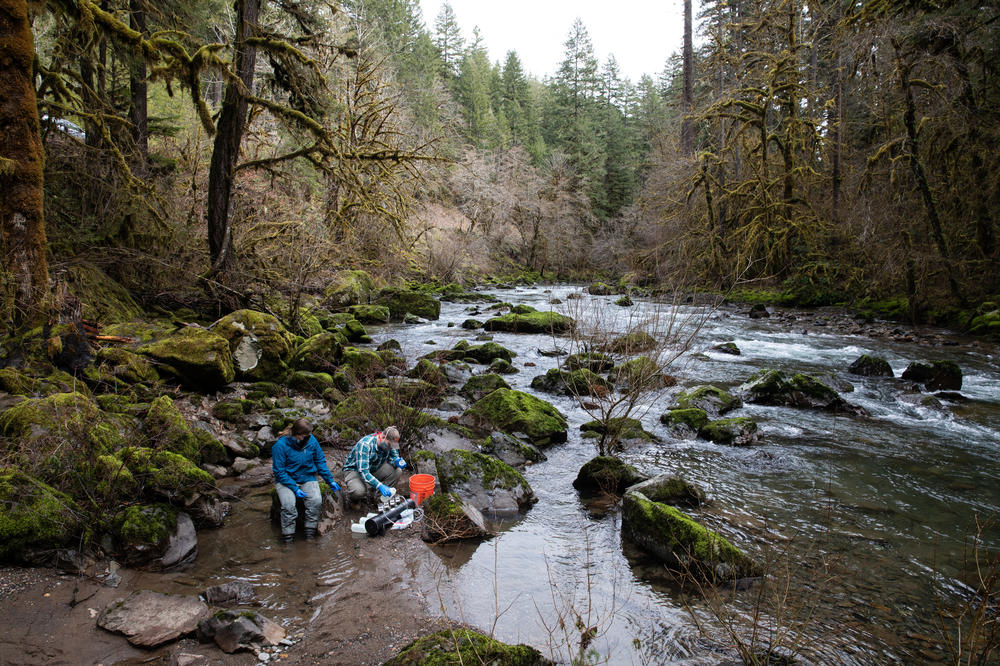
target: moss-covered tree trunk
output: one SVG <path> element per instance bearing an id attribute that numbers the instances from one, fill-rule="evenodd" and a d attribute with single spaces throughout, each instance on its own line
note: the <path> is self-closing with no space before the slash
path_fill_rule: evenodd
<path id="1" fill-rule="evenodd" d="M 235 169 L 239 157 L 240 147 L 248 112 L 248 95 L 252 94 L 257 47 L 247 43 L 257 26 L 261 0 L 236 0 L 235 7 L 237 22 L 233 61 L 237 81 L 231 80 L 227 83 L 224 101 L 219 117 L 209 173 L 207 216 L 208 239 L 213 273 L 224 275 L 234 267 L 233 245 L 229 213 Z"/>
<path id="2" fill-rule="evenodd" d="M 23 324 L 38 319 L 42 314 L 41 305 L 47 292 L 48 280 L 45 250 L 46 244 L 43 209 L 43 174 L 44 158 L 33 79 L 34 45 L 26 0 L 0 0 L 0 234 L 0 250 L 3 254 L 2 326 Z"/>

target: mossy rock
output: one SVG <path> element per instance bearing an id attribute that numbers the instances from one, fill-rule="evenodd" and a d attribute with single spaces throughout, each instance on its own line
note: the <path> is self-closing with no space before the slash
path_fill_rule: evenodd
<path id="1" fill-rule="evenodd" d="M 480 345 L 467 347 L 464 351 L 464 359 L 471 359 L 480 364 L 488 364 L 497 359 L 501 359 L 510 362 L 516 355 L 516 353 L 494 342 L 487 342 Z"/>
<path id="2" fill-rule="evenodd" d="M 159 381 L 159 375 L 148 358 L 123 348 L 117 347 L 107 347 L 97 350 L 95 356 L 95 364 L 100 368 L 107 371 L 114 379 L 122 381 L 128 384 L 152 384 Z"/>
<path id="3" fill-rule="evenodd" d="M 505 666 L 549 666 L 553 663 L 541 655 L 539 651 L 527 645 L 510 645 L 502 643 L 483 634 L 464 628 L 444 630 L 419 639 L 405 647 L 394 657 L 386 662 L 384 666 L 458 666 L 472 664 L 495 664 Z"/>
<path id="4" fill-rule="evenodd" d="M 511 388 L 501 376 L 496 374 L 484 374 L 471 377 L 459 391 L 459 394 L 473 402 L 477 401 L 496 389 L 501 388 L 509 389 Z"/>
<path id="5" fill-rule="evenodd" d="M 289 388 L 308 394 L 322 396 L 328 391 L 337 387 L 333 376 L 328 373 L 298 370 L 291 373 L 288 378 L 286 383 Z"/>
<path id="6" fill-rule="evenodd" d="M 628 294 L 622 296 L 615 301 L 615 305 L 622 307 L 633 307 L 634 303 Z"/>
<path id="7" fill-rule="evenodd" d="M 650 442 L 656 440 L 655 436 L 644 430 L 640 420 L 624 417 L 609 418 L 606 422 L 594 420 L 585 423 L 580 426 L 580 431 L 586 433 L 591 432 L 600 435 L 608 434 L 611 442 L 637 441 Z"/>
<path id="8" fill-rule="evenodd" d="M 653 501 L 641 492 L 631 489 L 623 496 L 622 531 L 637 545 L 660 560 L 669 568 L 713 582 L 722 582 L 759 573 L 759 566 L 741 550 L 737 548 L 719 534 L 705 527 L 680 510 L 665 503 Z"/>
<path id="9" fill-rule="evenodd" d="M 470 318 L 463 321 L 460 327 L 467 330 L 474 330 L 482 328 L 483 322 L 473 318 Z"/>
<path id="10" fill-rule="evenodd" d="M 280 384 L 272 382 L 255 382 L 249 387 L 248 396 L 252 393 L 259 394 L 260 397 L 276 397 L 282 395 L 284 391 Z M 252 399 L 259 399 L 257 398 L 249 398 Z"/>
<path id="11" fill-rule="evenodd" d="M 498 458 L 512 467 L 522 468 L 528 463 L 537 463 L 547 459 L 545 455 L 534 446 L 505 433 L 495 432 L 489 435 L 482 443 L 480 447 L 481 452 Z"/>
<path id="12" fill-rule="evenodd" d="M 678 477 L 665 474 L 645 479 L 628 489 L 641 493 L 651 501 L 662 503 L 681 508 L 695 509 L 705 504 L 708 499 L 703 489 Z"/>
<path id="13" fill-rule="evenodd" d="M 435 493 L 421 503 L 424 515 L 422 538 L 426 541 L 436 544 L 448 543 L 456 541 L 482 538 L 489 535 L 482 513 L 470 503 L 464 500 L 455 493 Z"/>
<path id="14" fill-rule="evenodd" d="M 128 506 L 114 522 L 114 535 L 129 564 L 144 562 L 161 554 L 167 547 L 169 539 L 176 527 L 178 510 L 168 504 L 159 503 L 155 504 Z"/>
<path id="15" fill-rule="evenodd" d="M 372 342 L 372 338 L 368 335 L 367 331 L 362 323 L 356 319 L 350 319 L 338 330 L 344 335 L 348 342 L 363 344 L 367 344 Z"/>
<path id="16" fill-rule="evenodd" d="M 407 372 L 407 377 L 419 379 L 428 383 L 440 389 L 444 387 L 448 384 L 448 380 L 439 366 L 435 363 L 427 359 L 420 359 L 414 367 Z"/>
<path id="17" fill-rule="evenodd" d="M 390 319 L 390 313 L 389 308 L 384 306 L 362 304 L 360 305 L 354 305 L 350 306 L 348 311 L 362 324 L 379 324 L 388 323 Z"/>
<path id="18" fill-rule="evenodd" d="M 424 292 L 394 288 L 387 288 L 379 291 L 375 300 L 376 304 L 387 307 L 393 320 L 402 320 L 407 313 L 430 320 L 437 320 L 440 316 L 440 302 L 432 296 Z"/>
<path id="19" fill-rule="evenodd" d="M 126 467 L 147 496 L 166 499 L 169 503 L 182 505 L 191 500 L 198 494 L 214 490 L 214 479 L 209 473 L 199 468 L 188 458 L 168 451 L 151 449 L 147 447 L 126 447 L 114 453 L 113 457 Z"/>
<path id="20" fill-rule="evenodd" d="M 229 463 L 229 454 L 226 448 L 212 433 L 205 429 L 200 427 L 191 429 L 197 443 L 200 457 L 203 463 L 217 465 Z"/>
<path id="21" fill-rule="evenodd" d="M 514 366 L 508 361 L 501 358 L 496 359 L 489 365 L 488 372 L 494 374 L 515 374 L 519 372 L 519 369 Z"/>
<path id="22" fill-rule="evenodd" d="M 69 289 L 82 303 L 82 318 L 109 324 L 132 321 L 142 316 L 142 309 L 133 298 L 128 290 L 94 265 L 89 264 L 74 264 L 68 267 L 65 274 Z"/>
<path id="23" fill-rule="evenodd" d="M 642 474 L 634 467 L 625 463 L 619 458 L 611 456 L 598 456 L 584 464 L 580 469 L 576 478 L 573 482 L 573 487 L 584 496 L 592 496 L 604 493 L 614 495 L 623 495 L 627 488 L 649 478 Z"/>
<path id="24" fill-rule="evenodd" d="M 413 407 L 426 407 L 433 406 L 439 403 L 442 391 L 440 387 L 420 379 L 396 376 L 378 379 L 372 386 L 377 387 L 383 387 L 389 389 L 394 397 L 404 404 Z"/>
<path id="25" fill-rule="evenodd" d="M 384 373 L 387 365 L 380 354 L 374 350 L 352 347 L 344 347 L 341 361 L 343 370 L 349 370 L 352 375 L 360 378 L 377 376 Z"/>
<path id="26" fill-rule="evenodd" d="M 994 306 L 992 302 L 979 309 L 985 310 L 972 318 L 969 324 L 969 333 L 973 335 L 984 335 L 996 338 L 1000 337 L 1000 310 L 996 309 L 991 309 L 987 310 L 987 306 Z"/>
<path id="27" fill-rule="evenodd" d="M 69 435 L 80 436 L 100 454 L 121 442 L 120 433 L 109 440 L 110 431 L 105 428 L 107 421 L 92 399 L 79 392 L 68 393 L 57 393 L 43 398 L 25 399 L 0 413 L 0 433 L 21 445 L 26 445 L 45 437 L 57 437 L 64 440 Z"/>
<path id="28" fill-rule="evenodd" d="M 160 396 L 151 403 L 144 422 L 145 432 L 153 448 L 169 451 L 183 456 L 195 464 L 200 464 L 201 460 L 198 443 L 183 417 L 177 409 L 169 396 Z"/>
<path id="29" fill-rule="evenodd" d="M 223 421 L 231 423 L 238 423 L 244 415 L 250 413 L 255 405 L 252 400 L 238 399 L 237 400 L 221 401 L 212 406 L 212 415 Z"/>
<path id="30" fill-rule="evenodd" d="M 342 308 L 357 304 L 366 303 L 374 292 L 374 281 L 369 274 L 361 270 L 343 270 L 336 274 L 324 291 L 324 302 L 335 308 Z"/>
<path id="31" fill-rule="evenodd" d="M 963 377 L 961 369 L 955 362 L 946 360 L 935 360 L 928 364 L 917 362 L 910 363 L 901 375 L 903 379 L 923 384 L 928 391 L 949 390 L 960 390 L 963 382 Z"/>
<path id="32" fill-rule="evenodd" d="M 513 312 L 487 320 L 483 325 L 484 330 L 516 333 L 551 334 L 562 334 L 573 330 L 576 324 L 575 320 L 567 316 L 550 311 L 541 312 L 533 311 L 522 314 L 518 314 Z"/>
<path id="33" fill-rule="evenodd" d="M 727 419 L 713 420 L 703 425 L 699 431 L 699 436 L 718 444 L 733 446 L 746 446 L 754 443 L 759 439 L 758 427 L 755 421 L 746 417 L 739 417 Z"/>
<path id="34" fill-rule="evenodd" d="M 878 376 L 895 377 L 890 364 L 885 359 L 865 354 L 863 354 L 849 366 L 848 371 L 853 374 L 863 376 Z"/>
<path id="35" fill-rule="evenodd" d="M 839 414 L 843 413 L 859 415 L 868 415 L 863 408 L 849 404 L 834 390 L 813 377 L 798 373 L 787 379 L 780 370 L 763 370 L 753 376 L 739 388 L 745 401 L 752 404 L 775 405 L 819 410 Z"/>
<path id="36" fill-rule="evenodd" d="M 547 371 L 545 375 L 536 376 L 531 383 L 531 388 L 536 390 L 573 396 L 603 396 L 609 394 L 610 386 L 605 379 L 587 369 L 579 369 L 570 372 L 553 368 Z"/>
<path id="37" fill-rule="evenodd" d="M 742 407 L 742 400 L 726 391 L 711 385 L 703 385 L 678 394 L 671 409 L 686 409 L 695 408 L 703 410 L 711 416 L 719 416 L 738 408 Z"/>
<path id="38" fill-rule="evenodd" d="M 608 374 L 608 380 L 618 388 L 628 391 L 639 392 L 656 390 L 669 385 L 671 380 L 662 372 L 662 368 L 654 361 L 646 356 L 640 356 L 629 360 L 611 369 Z"/>
<path id="39" fill-rule="evenodd" d="M 281 381 L 287 372 L 294 346 L 293 337 L 275 316 L 251 310 L 246 309 L 236 311 L 220 319 L 213 324 L 212 330 L 228 341 L 231 350 L 237 378 L 246 381 Z"/>
<path id="40" fill-rule="evenodd" d="M 730 342 L 721 343 L 716 345 L 711 348 L 713 351 L 729 355 L 737 356 L 741 355 L 741 351 L 735 342 L 730 341 Z"/>
<path id="41" fill-rule="evenodd" d="M 42 393 L 43 389 L 43 381 L 23 373 L 12 367 L 0 368 L 0 390 L 4 391 L 12 395 L 16 395 L 28 397 L 36 396 Z"/>
<path id="42" fill-rule="evenodd" d="M 459 419 L 464 425 L 486 431 L 498 430 L 509 434 L 522 433 L 537 447 L 565 441 L 567 437 L 567 425 L 565 417 L 552 405 L 531 395 L 511 389 L 500 388 L 490 393 L 474 404 Z"/>
<path id="43" fill-rule="evenodd" d="M 651 351 L 657 348 L 659 344 L 653 336 L 644 331 L 636 331 L 615 338 L 602 348 L 603 352 L 625 356 L 629 356 Z"/>
<path id="44" fill-rule="evenodd" d="M 140 320 L 136 321 L 130 321 L 104 326 L 101 333 L 120 337 L 131 338 L 142 344 L 148 343 L 168 336 L 175 330 L 175 326 L 167 322 Z"/>
<path id="45" fill-rule="evenodd" d="M 151 357 L 160 364 L 160 368 L 175 376 L 188 388 L 206 393 L 215 391 L 234 381 L 235 371 L 232 354 L 227 340 L 214 332 L 195 327 L 185 327 L 168 337 L 139 348 L 139 353 Z"/>
<path id="46" fill-rule="evenodd" d="M 325 332 L 306 339 L 296 348 L 292 361 L 292 367 L 301 370 L 319 372 L 331 372 L 339 364 L 343 356 L 343 350 L 348 341 L 342 332 Z"/>
<path id="47" fill-rule="evenodd" d="M 0 470 L 0 562 L 25 562 L 34 561 L 34 553 L 77 544 L 82 527 L 79 518 L 83 513 L 71 497 L 32 477 L 17 469 L 5 468 Z"/>
<path id="48" fill-rule="evenodd" d="M 563 362 L 563 367 L 568 371 L 572 371 L 581 369 L 585 369 L 595 373 L 605 373 L 611 370 L 614 366 L 614 360 L 606 354 L 598 352 L 570 354 Z"/>
<path id="49" fill-rule="evenodd" d="M 705 410 L 698 408 L 688 408 L 684 409 L 671 409 L 660 417 L 660 422 L 667 426 L 676 434 L 686 435 L 693 438 L 709 420 L 709 416 Z"/>
<path id="50" fill-rule="evenodd" d="M 451 449 L 435 456 L 439 480 L 444 491 L 456 493 L 485 514 L 494 517 L 510 517 L 526 509 L 537 501 L 530 486 L 521 473 L 499 459 L 482 453 L 460 449 Z"/>
<path id="51" fill-rule="evenodd" d="M 590 294 L 595 295 L 613 295 L 617 293 L 616 288 L 603 282 L 598 281 L 591 284 L 587 289 Z"/>

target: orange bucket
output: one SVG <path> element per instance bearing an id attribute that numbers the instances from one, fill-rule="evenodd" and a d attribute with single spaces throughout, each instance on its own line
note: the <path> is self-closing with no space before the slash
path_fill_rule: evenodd
<path id="1" fill-rule="evenodd" d="M 435 476 L 427 474 L 414 474 L 409 479 L 409 483 L 410 497 L 419 505 L 428 497 L 433 494 L 436 481 Z"/>

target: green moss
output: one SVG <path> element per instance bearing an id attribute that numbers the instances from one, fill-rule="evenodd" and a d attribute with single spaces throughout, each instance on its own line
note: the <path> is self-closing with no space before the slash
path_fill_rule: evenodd
<path id="1" fill-rule="evenodd" d="M 613 456 L 597 456 L 586 463 L 579 471 L 577 477 L 573 483 L 574 488 L 584 494 L 603 492 L 614 494 L 621 494 L 629 487 L 647 478 L 640 474 L 636 468 Z"/>
<path id="2" fill-rule="evenodd" d="M 356 320 L 362 323 L 374 324 L 387 323 L 390 319 L 390 312 L 388 307 L 376 305 L 352 305 L 349 309 L 350 314 L 354 316 Z"/>
<path id="3" fill-rule="evenodd" d="M 572 354 L 565 359 L 563 366 L 566 370 L 571 371 L 581 369 L 586 369 L 596 373 L 604 373 L 610 371 L 614 365 L 613 359 L 609 356 L 605 354 L 597 352 Z"/>
<path id="4" fill-rule="evenodd" d="M 228 342 L 223 338 L 213 332 L 195 327 L 185 327 L 169 337 L 140 348 L 141 353 L 160 362 L 162 368 L 174 375 L 183 383 L 193 389 L 205 392 L 215 391 L 232 382 L 235 376 L 232 354 Z"/>
<path id="5" fill-rule="evenodd" d="M 294 354 L 292 364 L 296 368 L 303 370 L 327 372 L 340 362 L 343 355 L 343 349 L 347 342 L 346 337 L 341 333 L 324 332 L 309 338 L 299 345 Z"/>
<path id="6" fill-rule="evenodd" d="M 29 550 L 45 550 L 66 546 L 76 541 L 82 526 L 79 520 L 81 511 L 69 496 L 16 469 L 6 468 L 0 470 L 0 561 L 23 561 Z"/>
<path id="7" fill-rule="evenodd" d="M 376 304 L 389 308 L 392 320 L 402 320 L 407 313 L 431 320 L 437 320 L 440 315 L 440 302 L 431 295 L 418 291 L 393 288 L 388 288 L 380 290 L 375 300 Z"/>
<path id="8" fill-rule="evenodd" d="M 44 398 L 23 400 L 0 413 L 0 432 L 11 438 L 27 441 L 34 440 L 45 434 L 54 434 L 68 431 L 78 433 L 82 433 L 101 420 L 99 409 L 90 398 L 78 392 L 53 394 Z"/>
<path id="9" fill-rule="evenodd" d="M 153 504 L 127 507 L 114 523 L 114 531 L 119 543 L 133 553 L 158 552 L 163 550 L 176 526 L 178 513 L 176 509 L 166 504 Z"/>
<path id="10" fill-rule="evenodd" d="M 699 431 L 699 435 L 717 444 L 730 445 L 743 445 L 755 441 L 758 426 L 751 418 L 743 417 L 724 419 L 710 421 L 703 425 Z"/>
<path id="11" fill-rule="evenodd" d="M 489 365 L 488 372 L 495 374 L 514 374 L 519 372 L 519 370 L 506 360 L 500 358 L 496 359 Z"/>
<path id="12" fill-rule="evenodd" d="M 265 381 L 284 378 L 293 349 L 293 338 L 277 318 L 269 314 L 247 309 L 242 309 L 229 314 L 215 322 L 212 330 L 227 340 L 233 356 L 236 373 L 240 379 Z M 321 333 L 323 328 L 316 324 Z"/>
<path id="13" fill-rule="evenodd" d="M 297 312 L 297 316 L 294 327 L 294 332 L 300 334 L 306 338 L 323 333 L 326 330 L 319 316 L 310 308 L 300 308 Z"/>
<path id="14" fill-rule="evenodd" d="M 158 448 L 179 454 L 196 464 L 201 462 L 198 441 L 191 432 L 183 417 L 174 405 L 172 399 L 168 396 L 161 396 L 152 402 L 145 420 L 145 429 L 150 441 Z"/>
<path id="15" fill-rule="evenodd" d="M 336 389 L 336 384 L 333 377 L 329 373 L 301 371 L 295 371 L 288 376 L 287 385 L 291 388 L 306 393 L 318 395 L 322 395 L 331 389 Z"/>
<path id="16" fill-rule="evenodd" d="M 683 409 L 698 408 L 718 414 L 722 414 L 742 406 L 742 401 L 737 397 L 720 388 L 709 385 L 703 385 L 688 391 L 681 392 L 675 399 L 674 409 Z"/>
<path id="17" fill-rule="evenodd" d="M 130 321 L 142 317 L 142 310 L 126 289 L 93 264 L 73 264 L 66 269 L 65 276 L 71 292 L 78 297 L 82 305 L 82 318 L 107 324 Z"/>
<path id="18" fill-rule="evenodd" d="M 210 432 L 202 428 L 194 428 L 192 432 L 198 445 L 199 455 L 203 463 L 215 464 L 216 465 L 228 463 L 229 456 L 228 452 L 224 445 Z M 256 455 L 252 453 L 247 457 L 253 457 Z M 255 450 L 257 445 L 252 445 Z"/>
<path id="19" fill-rule="evenodd" d="M 615 301 L 615 305 L 623 307 L 630 307 L 634 305 L 632 299 L 627 294 L 622 296 Z"/>
<path id="20" fill-rule="evenodd" d="M 474 404 L 463 416 L 469 420 L 473 426 L 489 429 L 497 429 L 507 433 L 524 432 L 535 445 L 542 445 L 565 441 L 567 424 L 564 416 L 550 404 L 528 394 L 510 389 L 501 388 L 492 392 Z"/>
<path id="21" fill-rule="evenodd" d="M 657 389 L 665 385 L 665 376 L 662 372 L 660 366 L 647 356 L 641 356 L 629 360 L 610 370 L 608 377 L 615 385 L 633 391 L 640 391 Z"/>
<path id="22" fill-rule="evenodd" d="M 342 365 L 345 370 L 350 370 L 356 376 L 365 377 L 377 374 L 385 370 L 386 364 L 381 356 L 374 350 L 351 347 L 343 348 Z"/>
<path id="23" fill-rule="evenodd" d="M 176 499 L 180 501 L 192 498 L 195 494 L 209 488 L 214 488 L 214 479 L 209 473 L 199 468 L 186 457 L 167 451 L 159 451 L 143 447 L 127 447 L 115 453 L 114 457 L 127 467 L 138 483 L 153 490 L 158 494 L 172 500 Z"/>
<path id="24" fill-rule="evenodd" d="M 464 515 L 462 500 L 456 493 L 436 493 L 425 499 L 421 506 L 427 515 L 438 520 L 452 518 Z"/>
<path id="25" fill-rule="evenodd" d="M 338 432 L 343 439 L 353 442 L 362 435 L 384 427 L 388 423 L 404 424 L 415 429 L 432 426 L 446 426 L 444 421 L 403 404 L 396 400 L 391 389 L 378 387 L 352 391 L 338 404 L 331 410 L 330 415 L 324 422 L 325 427 Z"/>
<path id="26" fill-rule="evenodd" d="M 456 666 L 474 664 L 493 664 L 505 666 L 546 666 L 552 664 L 535 649 L 526 645 L 507 645 L 482 634 L 463 628 L 445 630 L 419 639 L 402 649 L 398 655 L 386 662 L 385 666 Z"/>
<path id="27" fill-rule="evenodd" d="M 254 403 L 250 400 L 240 399 L 239 400 L 221 401 L 215 404 L 212 408 L 212 414 L 218 419 L 232 423 L 238 422 L 242 416 L 248 413 L 252 408 Z"/>
<path id="28" fill-rule="evenodd" d="M 97 351 L 95 355 L 95 363 L 107 369 L 113 377 L 128 384 L 149 383 L 154 383 L 160 380 L 159 375 L 148 359 L 140 355 L 125 349 L 117 347 L 106 347 Z"/>
<path id="29" fill-rule="evenodd" d="M 39 380 L 24 374 L 11 367 L 0 369 L 0 389 L 14 395 L 19 395 L 29 397 L 35 395 L 41 391 L 43 383 Z"/>
<path id="30" fill-rule="evenodd" d="M 669 426 L 684 426 L 691 429 L 692 431 L 697 432 L 709 421 L 708 416 L 705 410 L 698 408 L 688 408 L 684 409 L 673 409 L 662 415 L 660 419 L 663 424 Z"/>
<path id="31" fill-rule="evenodd" d="M 336 274 L 324 292 L 324 302 L 335 308 L 345 307 L 356 304 L 367 302 L 374 290 L 374 281 L 370 275 L 364 271 L 358 270 L 344 270 Z"/>
<path id="32" fill-rule="evenodd" d="M 440 387 L 446 386 L 448 383 L 447 379 L 439 366 L 433 362 L 427 359 L 422 359 L 407 373 L 407 377 L 419 379 L 435 386 Z"/>
<path id="33" fill-rule="evenodd" d="M 645 331 L 637 331 L 616 337 L 602 350 L 608 353 L 628 356 L 653 350 L 657 348 L 658 344 L 655 338 Z"/>
<path id="34" fill-rule="evenodd" d="M 542 334 L 546 333 L 559 334 L 568 332 L 574 329 L 576 324 L 572 318 L 550 311 L 545 312 L 531 312 L 524 314 L 512 313 L 489 319 L 483 325 L 484 330 L 491 331 L 501 331 L 519 333 L 531 333 Z"/>
<path id="35" fill-rule="evenodd" d="M 510 362 L 516 355 L 516 353 L 494 342 L 487 342 L 483 344 L 475 346 L 466 346 L 464 350 L 464 358 L 473 360 L 478 363 L 484 364 L 488 364 L 494 360 L 501 359 Z"/>
<path id="36" fill-rule="evenodd" d="M 606 423 L 598 420 L 589 421 L 579 427 L 582 432 L 593 432 L 599 434 L 610 434 L 613 441 L 634 440 L 653 441 L 653 435 L 644 430 L 640 421 L 635 419 L 625 417 L 609 418 Z"/>
<path id="37" fill-rule="evenodd" d="M 615 288 L 603 282 L 598 281 L 591 284 L 588 288 L 588 292 L 593 295 L 614 295 L 617 291 Z"/>
<path id="38" fill-rule="evenodd" d="M 500 488 L 508 490 L 521 486 L 525 491 L 530 492 L 530 487 L 522 475 L 515 469 L 497 458 L 477 452 L 455 449 L 437 458 L 438 470 L 442 485 L 447 488 L 470 479 L 472 475 L 472 470 L 476 469 L 476 476 L 481 478 L 485 488 Z"/>
<path id="39" fill-rule="evenodd" d="M 501 388 L 511 389 L 511 388 L 501 376 L 494 374 L 485 374 L 471 377 L 459 391 L 459 394 L 471 401 L 478 400 L 494 390 Z"/>

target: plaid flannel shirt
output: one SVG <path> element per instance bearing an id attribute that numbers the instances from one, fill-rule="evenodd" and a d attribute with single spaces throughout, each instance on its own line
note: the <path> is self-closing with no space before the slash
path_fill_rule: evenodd
<path id="1" fill-rule="evenodd" d="M 377 441 L 376 432 L 362 438 L 355 444 L 344 463 L 343 471 L 356 471 L 370 487 L 376 488 L 380 482 L 373 476 L 372 471 L 377 469 L 388 460 L 393 463 L 399 459 L 399 452 L 396 448 L 387 451 L 379 447 Z"/>

